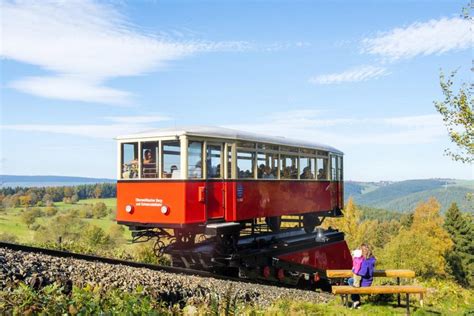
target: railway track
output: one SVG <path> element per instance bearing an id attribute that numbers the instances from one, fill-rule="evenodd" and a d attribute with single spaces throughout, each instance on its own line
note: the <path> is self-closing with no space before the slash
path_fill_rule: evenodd
<path id="1" fill-rule="evenodd" d="M 292 286 L 281 284 L 277 284 L 247 279 L 239 278 L 217 274 L 207 271 L 160 265 L 137 262 L 93 255 L 84 254 L 61 250 L 57 250 L 23 245 L 12 243 L 0 242 L 0 248 L 5 248 L 16 251 L 21 251 L 31 253 L 38 253 L 55 257 L 79 259 L 91 262 L 97 262 L 115 265 L 120 265 L 137 268 L 144 268 L 156 271 L 160 271 L 179 274 L 183 274 L 204 277 L 222 280 L 240 282 L 254 284 L 262 284 L 280 287 L 293 288 Z"/>

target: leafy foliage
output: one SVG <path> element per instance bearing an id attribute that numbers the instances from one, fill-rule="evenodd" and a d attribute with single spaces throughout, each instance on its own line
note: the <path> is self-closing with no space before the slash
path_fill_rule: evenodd
<path id="1" fill-rule="evenodd" d="M 453 203 L 446 214 L 444 226 L 449 233 L 454 245 L 452 250 L 447 253 L 446 257 L 451 273 L 457 282 L 465 286 L 474 287 L 474 223 L 473 216 L 469 214 L 462 214 L 455 203 Z"/>
<path id="2" fill-rule="evenodd" d="M 415 210 L 413 216 L 413 222 L 409 228 L 401 228 L 399 234 L 396 236 L 386 245 L 381 253 L 381 262 L 388 268 L 398 268 L 413 269 L 419 275 L 423 277 L 446 276 L 446 265 L 445 254 L 452 248 L 452 242 L 448 234 L 443 227 L 443 218 L 439 215 L 440 205 L 433 197 L 427 202 L 419 204 Z"/>
<path id="3" fill-rule="evenodd" d="M 474 99 L 471 95 L 471 87 L 468 87 L 466 83 L 462 84 L 457 93 L 453 92 L 453 87 L 454 79 L 457 71 L 453 71 L 447 79 L 443 72 L 440 75 L 440 85 L 444 96 L 444 100 L 434 102 L 437 110 L 442 116 L 450 138 L 453 143 L 457 146 L 457 150 L 447 149 L 445 151 L 446 155 L 450 156 L 453 160 L 471 164 L 474 160 L 474 116 L 472 110 L 474 106 Z"/>

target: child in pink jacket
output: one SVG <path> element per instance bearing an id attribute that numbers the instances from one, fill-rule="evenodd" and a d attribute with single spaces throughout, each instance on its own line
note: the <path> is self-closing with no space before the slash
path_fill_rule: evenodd
<path id="1" fill-rule="evenodd" d="M 362 251 L 361 249 L 357 249 L 352 252 L 353 258 L 353 265 L 352 269 L 354 282 L 353 285 L 355 287 L 360 287 L 361 277 L 358 273 L 361 268 L 362 264 L 362 263 L 364 259 L 362 255 Z"/>

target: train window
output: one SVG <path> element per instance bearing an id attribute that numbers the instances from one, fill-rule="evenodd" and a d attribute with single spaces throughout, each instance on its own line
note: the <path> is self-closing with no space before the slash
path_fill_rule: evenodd
<path id="1" fill-rule="evenodd" d="M 122 179 L 138 178 L 138 143 L 124 143 L 121 148 L 122 152 L 121 158 L 122 170 L 122 174 L 121 172 Z"/>
<path id="2" fill-rule="evenodd" d="M 331 180 L 336 181 L 337 179 L 337 163 L 336 156 L 331 156 Z"/>
<path id="3" fill-rule="evenodd" d="M 222 150 L 222 146 L 220 145 L 208 144 L 206 150 L 207 172 L 207 178 L 220 178 L 222 173 L 221 171 L 222 153 L 221 155 Z"/>
<path id="4" fill-rule="evenodd" d="M 257 174 L 257 178 L 262 179 L 275 179 L 277 178 L 278 166 L 278 156 L 277 154 L 267 153 L 258 153 L 257 156 L 257 167 L 258 165 Z"/>
<path id="5" fill-rule="evenodd" d="M 238 178 L 254 178 L 254 176 L 255 152 L 246 152 L 238 150 L 237 153 L 237 170 Z"/>
<path id="6" fill-rule="evenodd" d="M 300 157 L 300 179 L 315 179 L 315 173 L 316 175 L 315 168 L 316 170 L 315 160 L 314 158 L 302 157 Z"/>
<path id="7" fill-rule="evenodd" d="M 318 171 L 317 175 L 317 179 L 320 180 L 327 180 L 327 174 L 328 166 L 327 168 L 328 160 L 325 158 L 317 158 L 316 160 L 317 164 L 316 167 Z"/>
<path id="8" fill-rule="evenodd" d="M 202 142 L 193 141 L 189 141 L 188 146 L 188 178 L 193 179 L 202 179 L 202 154 L 203 146 Z"/>
<path id="9" fill-rule="evenodd" d="M 280 179 L 297 179 L 298 177 L 298 169 L 297 164 L 298 158 L 295 156 L 280 155 Z"/>
<path id="10" fill-rule="evenodd" d="M 163 141 L 162 144 L 162 177 L 165 178 L 174 178 L 172 179 L 180 178 L 180 141 Z"/>
<path id="11" fill-rule="evenodd" d="M 141 157 L 142 161 L 141 167 L 142 169 L 141 174 L 143 178 L 158 178 L 158 167 L 157 163 L 158 151 L 158 142 L 143 142 L 141 148 L 142 153 Z"/>

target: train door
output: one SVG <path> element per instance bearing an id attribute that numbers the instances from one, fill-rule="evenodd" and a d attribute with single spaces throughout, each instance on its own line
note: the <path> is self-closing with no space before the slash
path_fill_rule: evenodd
<path id="1" fill-rule="evenodd" d="M 224 168 L 223 163 L 224 159 L 223 154 L 224 144 L 222 143 L 206 142 L 206 206 L 208 219 L 216 219 L 224 217 L 225 205 L 225 184 L 223 180 Z"/>
<path id="2" fill-rule="evenodd" d="M 331 191 L 330 189 L 331 195 L 331 208 L 333 209 L 339 206 L 339 190 L 337 174 L 337 156 L 331 154 L 330 159 L 330 175 Z"/>

